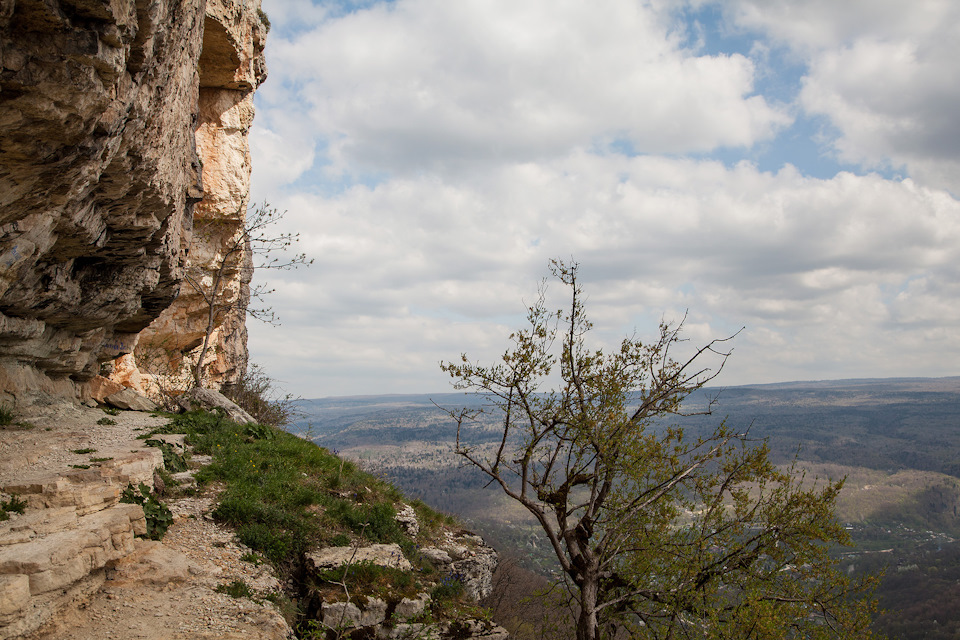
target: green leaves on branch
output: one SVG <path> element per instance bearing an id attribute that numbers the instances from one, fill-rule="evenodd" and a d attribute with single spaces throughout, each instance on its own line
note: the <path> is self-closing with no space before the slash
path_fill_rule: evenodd
<path id="1" fill-rule="evenodd" d="M 545 284 L 536 303 L 529 308 L 526 327 L 510 335 L 511 346 L 497 363 L 485 367 L 463 355 L 457 363 L 441 363 L 456 388 L 478 392 L 490 401 L 486 409 L 450 411 L 458 426 L 457 452 L 536 518 L 557 555 L 568 588 L 578 605 L 577 639 L 585 640 L 626 635 L 636 638 L 748 638 L 755 639 L 867 637 L 871 601 L 856 597 L 869 590 L 870 584 L 855 584 L 840 571 L 828 552 L 830 545 L 849 543 L 833 513 L 841 483 L 810 483 L 770 464 L 766 445 L 721 422 L 709 437 L 689 438 L 676 424 L 685 413 L 684 400 L 718 376 L 731 352 L 725 345 L 734 335 L 692 349 L 682 337 L 683 323 L 660 323 L 657 334 L 648 343 L 629 336 L 611 353 L 587 344 L 592 326 L 586 315 L 577 264 L 552 261 L 551 273 L 569 292 L 566 310 L 548 311 Z M 480 413 L 494 413 L 502 420 L 502 437 L 492 449 L 463 446 L 465 429 L 481 428 Z M 711 413 L 715 400 L 696 413 Z"/>

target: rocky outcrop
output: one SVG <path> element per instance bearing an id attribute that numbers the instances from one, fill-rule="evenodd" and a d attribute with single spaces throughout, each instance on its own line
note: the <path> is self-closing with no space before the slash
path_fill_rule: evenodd
<path id="1" fill-rule="evenodd" d="M 330 635 L 384 639 L 418 638 L 423 639 L 472 639 L 507 640 L 509 636 L 504 629 L 488 621 L 459 616 L 452 620 L 433 615 L 444 608 L 443 603 L 434 601 L 461 591 L 476 603 L 492 591 L 492 577 L 497 565 L 497 553 L 478 536 L 444 529 L 429 545 L 416 545 L 415 559 L 412 564 L 398 544 L 373 544 L 322 548 L 307 554 L 308 584 L 313 585 L 315 603 L 310 607 L 316 626 Z M 351 584 L 351 567 L 365 567 L 368 572 L 371 565 L 394 571 L 417 574 L 417 579 L 392 579 L 397 587 L 366 594 L 363 584 Z M 419 541 L 420 524 L 413 508 L 408 505 L 400 505 L 396 515 L 397 522 L 414 541 Z M 414 594 L 404 592 L 413 583 L 425 590 Z M 332 591 L 323 585 L 335 587 Z"/>
<path id="2" fill-rule="evenodd" d="M 0 445 L 0 492 L 6 501 L 15 498 L 22 506 L 23 515 L 12 514 L 0 524 L 0 638 L 19 637 L 53 621 L 63 608 L 94 593 L 104 582 L 107 568 L 134 551 L 134 536 L 146 534 L 147 526 L 142 506 L 120 502 L 122 490 L 130 484 L 152 486 L 155 470 L 163 465 L 162 451 L 137 440 L 131 424 L 159 426 L 163 420 L 137 414 L 104 424 L 94 440 L 80 426 L 94 423 L 103 413 L 89 410 L 77 414 L 57 413 L 32 419 L 33 428 L 6 433 Z"/>
<path id="3" fill-rule="evenodd" d="M 442 545 L 435 547 L 427 547 L 420 550 L 421 554 L 429 558 L 434 565 L 441 573 L 453 576 L 462 583 L 466 591 L 473 599 L 478 601 L 488 596 L 493 589 L 492 577 L 498 563 L 498 555 L 494 549 L 486 544 L 481 537 L 466 533 L 455 535 L 448 532 Z"/>
<path id="4" fill-rule="evenodd" d="M 133 349 L 137 334 L 176 299 L 183 274 L 193 206 L 203 194 L 194 130 L 199 104 L 198 66 L 202 42 L 203 4 L 198 0 L 142 1 L 4 0 L 0 14 L 0 277 L 0 387 L 18 397 L 32 391 L 71 393 L 71 381 L 85 381 L 99 372 L 99 363 Z"/>
<path id="5" fill-rule="evenodd" d="M 136 434 L 163 427 L 167 420 L 137 412 L 121 412 L 106 421 L 100 410 L 66 407 L 60 404 L 46 414 L 31 413 L 24 416 L 34 428 L 19 427 L 0 441 L 0 499 L 8 506 L 0 515 L 0 639 L 29 638 L 36 640 L 101 640 L 105 638 L 141 638 L 145 640 L 168 640 L 172 638 L 260 638 L 266 640 L 287 640 L 294 635 L 276 607 L 260 599 L 236 599 L 218 591 L 218 587 L 241 579 L 260 595 L 279 592 L 282 586 L 268 565 L 247 562 L 251 550 L 233 541 L 233 533 L 217 525 L 209 515 L 215 504 L 213 493 L 187 492 L 168 503 L 171 513 L 164 515 L 156 503 L 141 505 L 117 501 L 127 483 L 150 485 L 164 461 L 161 447 L 184 453 L 185 436 L 176 434 L 156 434 L 143 441 Z M 141 538 L 162 519 L 169 527 L 161 542 Z M 209 462 L 209 457 L 193 456 L 190 463 Z"/>
<path id="6" fill-rule="evenodd" d="M 195 346 L 200 329 L 198 296 L 182 282 L 192 269 L 201 282 L 224 244 L 237 236 L 246 208 L 250 168 L 246 137 L 253 116 L 252 92 L 266 75 L 262 54 L 265 32 L 256 2 L 181 0 L 0 0 L 0 400 L 23 401 L 42 394 L 87 398 L 85 383 L 101 371 L 101 365 L 135 351 L 140 332 L 163 313 L 181 293 L 180 302 L 140 340 L 142 354 L 159 345 L 167 355 L 166 371 L 180 367 L 180 353 Z M 219 319 L 211 371 L 222 380 L 243 369 L 247 357 L 242 313 Z M 230 276 L 225 299 L 244 298 L 249 260 L 244 255 Z M 127 358 L 114 368 L 114 380 L 143 392 L 138 365 Z"/>
<path id="7" fill-rule="evenodd" d="M 202 364 L 204 383 L 216 385 L 234 381 L 247 365 L 245 308 L 253 265 L 242 234 L 248 206 L 251 168 L 248 135 L 254 116 L 253 91 L 267 76 L 262 55 L 266 32 L 258 14 L 223 0 L 210 0 L 207 5 L 202 53 L 199 69 L 199 115 L 196 133 L 197 149 L 203 164 L 204 199 L 195 207 L 194 234 L 186 269 L 187 280 L 177 300 L 139 336 L 134 374 L 129 362 L 119 365 L 113 377 L 124 384 L 149 391 L 152 383 L 174 388 L 191 386 L 191 371 L 199 359 L 199 348 L 212 319 L 211 346 Z M 215 298 L 216 313 L 210 318 L 210 297 Z"/>

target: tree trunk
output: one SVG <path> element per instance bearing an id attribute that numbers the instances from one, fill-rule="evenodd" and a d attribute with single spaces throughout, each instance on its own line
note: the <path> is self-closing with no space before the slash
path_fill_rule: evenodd
<path id="1" fill-rule="evenodd" d="M 598 593 L 598 578 L 594 576 L 584 576 L 580 589 L 580 610 L 577 622 L 577 640 L 599 640 L 599 628 L 596 608 Z"/>
<path id="2" fill-rule="evenodd" d="M 208 301 L 208 321 L 199 356 L 194 372 L 196 387 L 203 388 L 202 365 L 209 347 L 210 340 L 214 327 L 218 306 L 219 287 L 221 282 L 225 265 L 225 259 L 221 263 L 217 270 L 213 285 L 213 289 Z"/>

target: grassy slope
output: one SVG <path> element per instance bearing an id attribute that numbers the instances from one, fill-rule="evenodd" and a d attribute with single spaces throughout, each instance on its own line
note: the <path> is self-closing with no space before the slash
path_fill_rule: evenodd
<path id="1" fill-rule="evenodd" d="M 284 599 L 302 637 L 313 637 L 316 626 L 309 622 L 322 600 L 346 600 L 343 571 L 311 575 L 306 571 L 304 554 L 310 550 L 328 546 L 360 546 L 377 542 L 399 544 L 415 569 L 407 573 L 378 567 L 354 565 L 347 577 L 352 597 L 368 595 L 394 601 L 426 591 L 434 596 L 431 609 L 424 614 L 422 622 L 482 617 L 486 614 L 463 596 L 450 576 L 440 575 L 418 551 L 419 546 L 434 546 L 447 530 L 458 529 L 455 522 L 417 501 L 408 501 L 416 510 L 422 531 L 415 537 L 408 536 L 395 521 L 396 507 L 405 498 L 396 488 L 319 446 L 278 429 L 256 424 L 240 426 L 218 415 L 194 412 L 175 417 L 161 432 L 186 434 L 195 454 L 212 456 L 212 463 L 198 471 L 197 480 L 201 486 L 215 483 L 221 490 L 219 504 L 213 514 L 218 521 L 234 527 L 238 539 L 276 567 L 282 582 L 292 581 L 294 586 L 285 594 L 271 594 L 272 599 Z"/>

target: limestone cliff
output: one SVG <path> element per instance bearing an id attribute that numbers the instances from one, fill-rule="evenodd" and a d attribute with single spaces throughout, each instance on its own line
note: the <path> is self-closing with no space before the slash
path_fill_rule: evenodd
<path id="1" fill-rule="evenodd" d="M 252 91 L 265 76 L 262 52 L 265 33 L 256 3 L 193 0 L 0 0 L 0 395 L 20 401 L 41 393 L 82 398 L 82 383 L 100 372 L 101 364 L 133 351 L 139 334 L 184 292 L 183 300 L 147 333 L 154 342 L 177 335 L 176 349 L 189 348 L 196 339 L 195 306 L 181 284 L 187 269 L 211 262 L 218 250 L 208 244 L 188 249 L 195 225 L 219 217 L 227 220 L 214 244 L 241 226 L 250 169 L 245 135 L 252 119 Z M 222 372 L 245 362 L 245 339 L 241 316 L 223 328 Z M 235 274 L 230 295 L 243 296 L 243 276 Z"/>
<path id="2" fill-rule="evenodd" d="M 252 272 L 250 257 L 244 250 L 242 232 L 248 204 L 251 169 L 248 136 L 253 119 L 253 91 L 267 76 L 262 54 L 266 32 L 258 13 L 224 0 L 209 0 L 206 10 L 203 46 L 199 67 L 199 113 L 196 134 L 197 149 L 203 165 L 204 197 L 194 209 L 194 233 L 186 267 L 187 278 L 176 301 L 140 335 L 134 358 L 125 357 L 118 363 L 112 377 L 125 385 L 151 392 L 150 381 L 161 378 L 168 384 L 181 387 L 190 385 L 190 372 L 198 358 L 199 347 L 207 330 L 209 306 L 204 297 L 209 296 L 215 271 L 225 264 L 225 279 L 216 304 L 223 309 L 215 318 L 209 353 L 203 364 L 204 381 L 214 386 L 234 380 L 247 366 L 245 315 L 242 308 L 247 300 Z M 242 250 L 230 258 L 225 253 L 235 245 Z"/>

